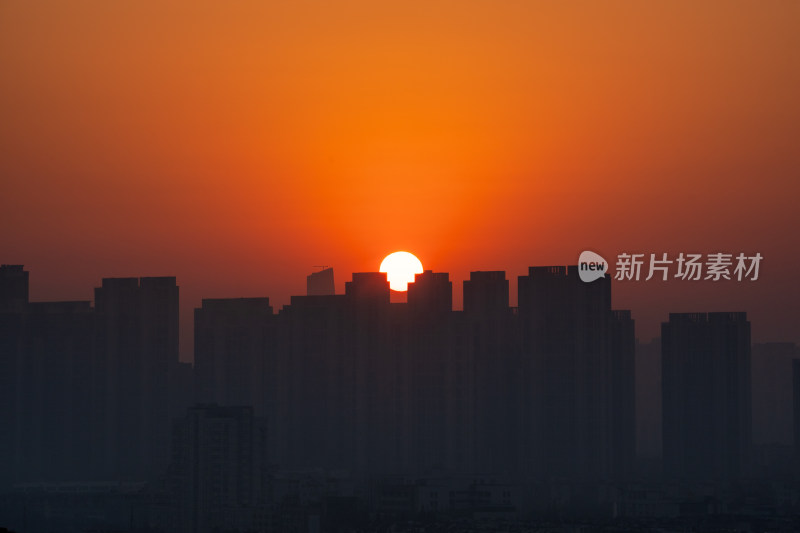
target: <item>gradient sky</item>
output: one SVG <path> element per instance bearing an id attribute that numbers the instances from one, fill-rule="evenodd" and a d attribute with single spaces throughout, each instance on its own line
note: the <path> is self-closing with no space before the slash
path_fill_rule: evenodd
<path id="1" fill-rule="evenodd" d="M 181 290 L 184 358 L 191 354 L 191 309 L 204 297 L 270 296 L 276 308 L 305 290 L 305 276 L 321 263 L 335 267 L 338 291 L 353 271 L 375 271 L 386 253 L 401 249 L 415 253 L 427 268 L 451 273 L 457 305 L 469 270 L 505 269 L 511 281 L 514 304 L 517 278 L 530 265 L 575 263 L 581 250 L 593 249 L 612 261 L 619 252 L 760 252 L 764 257 L 760 281 L 748 283 L 639 282 L 614 284 L 614 306 L 633 309 L 639 338 L 649 340 L 670 311 L 746 310 L 751 316 L 754 340 L 799 340 L 800 299 L 797 203 L 800 181 L 800 2 L 539 2 L 527 1 L 171 2 L 3 2 L 0 13 L 0 262 L 25 264 L 31 272 L 32 300 L 89 299 L 103 276 L 177 275 Z"/>

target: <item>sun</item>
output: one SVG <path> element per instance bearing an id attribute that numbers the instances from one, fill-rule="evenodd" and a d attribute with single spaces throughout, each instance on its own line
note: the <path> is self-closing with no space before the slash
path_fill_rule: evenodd
<path id="1" fill-rule="evenodd" d="M 423 273 L 423 269 L 422 264 L 418 258 L 409 252 L 399 251 L 390 254 L 384 258 L 381 263 L 379 271 L 382 273 L 387 273 L 387 277 L 390 284 L 390 288 L 395 291 L 407 291 L 408 283 L 413 283 L 415 279 L 415 274 Z"/>

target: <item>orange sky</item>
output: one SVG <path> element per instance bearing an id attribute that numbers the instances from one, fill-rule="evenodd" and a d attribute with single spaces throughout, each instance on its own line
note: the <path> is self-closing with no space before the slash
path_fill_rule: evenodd
<path id="1" fill-rule="evenodd" d="M 176 275 L 181 286 L 183 324 L 188 326 L 201 297 L 270 296 L 278 307 L 301 292 L 313 264 L 333 265 L 339 290 L 353 271 L 377 270 L 383 255 L 400 248 L 416 253 L 427 268 L 451 272 L 460 304 L 460 283 L 472 269 L 505 269 L 513 282 L 530 265 L 574 263 L 581 250 L 594 249 L 611 260 L 619 252 L 759 252 L 765 256 L 760 281 L 750 284 L 627 283 L 614 286 L 614 306 L 633 308 L 643 340 L 652 337 L 668 311 L 744 309 L 752 315 L 754 340 L 799 340 L 800 301 L 797 200 L 800 189 L 800 11 L 799 2 L 415 2 L 171 2 L 5 2 L 0 7 L 0 262 L 28 265 L 33 299 L 89 299 L 103 276 Z M 184 327 L 184 346 L 192 336 Z"/>

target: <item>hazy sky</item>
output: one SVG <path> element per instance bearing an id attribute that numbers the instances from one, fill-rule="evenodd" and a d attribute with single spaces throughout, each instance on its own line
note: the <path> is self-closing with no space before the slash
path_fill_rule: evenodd
<path id="1" fill-rule="evenodd" d="M 747 310 L 753 322 L 753 340 L 800 340 L 798 202 L 800 180 L 800 2 L 536 2 L 532 1 L 274 2 L 1 2 L 0 12 L 0 262 L 28 265 L 33 299 L 89 299 L 103 276 L 177 275 L 181 290 L 184 347 L 189 347 L 191 311 L 203 297 L 270 296 L 276 308 L 305 290 L 305 275 L 321 264 L 334 266 L 340 291 L 352 271 L 375 271 L 384 255 L 400 248 L 416 253 L 427 268 L 451 273 L 459 306 L 462 281 L 472 269 L 506 269 L 516 302 L 516 278 L 530 265 L 575 263 L 581 250 L 592 249 L 612 260 L 619 252 L 761 252 L 761 280 L 750 283 L 631 282 L 614 284 L 614 307 L 633 309 L 641 339 L 650 339 L 668 311 Z"/>

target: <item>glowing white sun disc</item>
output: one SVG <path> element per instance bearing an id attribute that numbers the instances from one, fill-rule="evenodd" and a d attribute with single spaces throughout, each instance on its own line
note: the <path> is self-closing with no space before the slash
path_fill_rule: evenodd
<path id="1" fill-rule="evenodd" d="M 397 291 L 406 291 L 409 283 L 415 282 L 415 274 L 423 273 L 423 266 L 419 259 L 411 253 L 403 251 L 399 251 L 390 254 L 384 258 L 381 263 L 379 271 L 387 274 L 391 289 Z"/>

